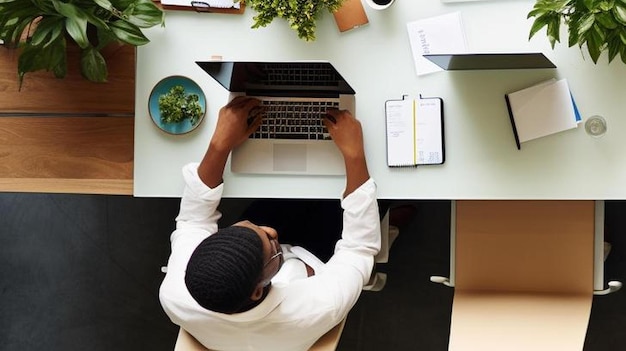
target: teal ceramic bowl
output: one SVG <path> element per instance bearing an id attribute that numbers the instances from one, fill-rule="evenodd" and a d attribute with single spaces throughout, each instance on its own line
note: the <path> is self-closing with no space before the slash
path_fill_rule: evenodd
<path id="1" fill-rule="evenodd" d="M 183 76 L 168 76 L 157 83 L 152 90 L 149 98 L 148 107 L 150 116 L 155 125 L 162 130 L 167 133 L 176 135 L 188 133 L 197 128 L 203 120 L 206 113 L 207 102 L 204 94 L 200 87 L 192 80 Z M 198 102 L 201 108 L 201 114 L 196 124 L 192 124 L 189 118 L 186 118 L 180 122 L 167 123 L 162 120 L 161 112 L 159 104 L 160 97 L 169 93 L 171 88 L 177 86 L 183 86 L 185 97 L 194 94 L 198 96 Z"/>

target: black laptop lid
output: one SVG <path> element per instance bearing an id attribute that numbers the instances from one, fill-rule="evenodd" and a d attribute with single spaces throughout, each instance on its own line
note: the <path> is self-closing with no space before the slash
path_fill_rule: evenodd
<path id="1" fill-rule="evenodd" d="M 478 70 L 501 69 L 525 69 L 548 68 L 557 68 L 547 57 L 541 53 L 491 53 L 489 54 L 428 54 L 423 56 L 445 70 Z"/>
<path id="2" fill-rule="evenodd" d="M 250 94 L 263 94 L 272 95 L 287 92 L 291 95 L 311 96 L 311 94 L 333 95 L 344 94 L 354 94 L 355 92 L 345 80 L 329 62 L 244 62 L 222 61 L 197 61 L 196 63 L 213 78 L 228 90 L 232 92 L 244 92 Z"/>

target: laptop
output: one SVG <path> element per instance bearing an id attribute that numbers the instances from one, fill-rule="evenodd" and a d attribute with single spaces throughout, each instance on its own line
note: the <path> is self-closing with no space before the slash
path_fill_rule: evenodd
<path id="1" fill-rule="evenodd" d="M 340 175 L 346 174 L 343 157 L 322 124 L 322 115 L 330 108 L 346 109 L 355 113 L 355 91 L 329 62 L 321 61 L 265 62 L 219 61 L 197 61 L 199 66 L 226 89 L 231 92 L 230 98 L 241 95 L 250 96 L 260 99 L 266 110 L 263 122 L 258 131 L 232 153 L 231 162 L 231 171 L 238 173 L 265 174 Z"/>
<path id="2" fill-rule="evenodd" d="M 543 53 L 473 53 L 469 54 L 465 54 L 425 54 L 423 56 L 445 70 L 480 70 L 503 69 L 527 69 L 550 68 L 557 68 Z"/>

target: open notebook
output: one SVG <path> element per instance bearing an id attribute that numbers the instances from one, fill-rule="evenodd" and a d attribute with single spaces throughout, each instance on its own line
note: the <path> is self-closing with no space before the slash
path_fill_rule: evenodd
<path id="1" fill-rule="evenodd" d="M 444 145 L 443 110 L 443 99 L 434 97 L 426 98 L 409 98 L 404 95 L 402 99 L 394 100 L 387 100 L 385 104 L 387 160 L 388 166 L 393 167 L 429 165 L 443 164 L 445 160 Z"/>

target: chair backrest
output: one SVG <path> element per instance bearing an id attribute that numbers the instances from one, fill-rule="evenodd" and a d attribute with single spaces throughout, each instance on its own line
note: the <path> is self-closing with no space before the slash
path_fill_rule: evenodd
<path id="1" fill-rule="evenodd" d="M 187 332 L 184 329 L 180 328 L 175 346 L 173 351 L 210 351 L 201 344 L 192 336 Z"/>
<path id="2" fill-rule="evenodd" d="M 514 201 L 473 201 L 456 201 L 455 225 L 456 229 L 454 252 L 455 262 L 455 288 L 449 342 L 449 351 L 464 351 L 468 350 L 497 351 L 505 348 L 509 351 L 522 350 L 582 350 L 590 314 L 593 291 L 593 270 L 595 206 L 594 201 Z"/>
<path id="3" fill-rule="evenodd" d="M 338 344 L 346 321 L 345 317 L 342 321 L 317 340 L 315 344 L 308 351 L 335 351 Z M 195 338 L 183 329 L 180 327 L 174 351 L 211 351 L 198 342 Z"/>
<path id="4" fill-rule="evenodd" d="M 344 327 L 346 322 L 346 317 L 342 321 L 317 340 L 315 344 L 308 351 L 332 351 L 336 350 L 338 344 Z"/>

